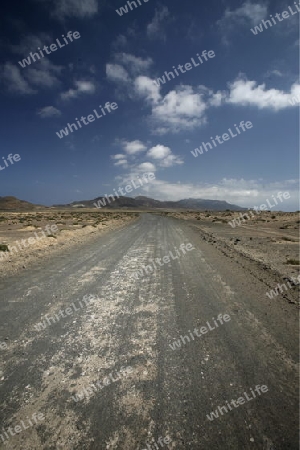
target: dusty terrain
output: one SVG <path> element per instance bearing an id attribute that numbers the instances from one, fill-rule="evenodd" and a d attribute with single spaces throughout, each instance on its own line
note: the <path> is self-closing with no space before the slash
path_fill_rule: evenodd
<path id="1" fill-rule="evenodd" d="M 114 230 L 137 218 L 137 214 L 133 212 L 113 211 L 83 210 L 67 210 L 63 211 L 50 209 L 44 211 L 24 212 L 0 212 L 0 253 L 5 254 L 5 259 L 0 261 L 0 277 L 4 275 L 25 269 L 28 265 L 41 260 L 56 252 L 64 251 L 75 245 L 85 242 L 110 230 Z M 46 233 L 45 228 L 48 225 L 56 225 L 59 230 L 56 232 Z M 31 245 L 26 242 L 27 248 L 21 244 L 21 239 L 28 239 L 32 237 L 36 239 Z M 5 247 L 3 247 L 1 252 L 1 245 L 10 247 L 15 246 L 18 251 L 4 252 Z M 39 237 L 43 237 L 42 231 L 49 235 L 39 240 L 35 238 L 35 231 Z M 19 248 L 16 242 L 17 240 L 20 244 Z"/>
<path id="2" fill-rule="evenodd" d="M 274 287 L 273 276 L 280 284 L 299 276 L 299 255 L 299 213 L 269 212 L 261 212 L 259 216 L 243 222 L 240 226 L 232 227 L 228 222 L 240 217 L 240 213 L 230 211 L 222 212 L 169 211 L 161 214 L 165 216 L 172 217 L 186 221 L 198 230 L 203 239 L 221 250 L 223 254 L 241 264 L 247 264 L 247 260 L 257 262 L 258 270 L 265 280 L 270 277 L 270 288 Z M 299 288 L 295 286 L 287 295 L 284 290 L 283 296 L 287 296 L 291 302 L 299 299 Z"/>
<path id="3" fill-rule="evenodd" d="M 271 300 L 266 297 L 266 292 L 279 278 L 278 271 L 263 267 L 267 264 L 242 254 L 243 248 L 231 242 L 231 236 L 217 237 L 216 229 L 220 225 L 220 232 L 246 233 L 230 229 L 226 224 L 202 222 L 207 231 L 199 228 L 197 219 L 185 220 L 153 214 L 142 214 L 139 219 L 117 229 L 79 243 L 60 253 L 53 253 L 20 271 L 1 279 L 0 324 L 0 341 L 6 344 L 0 351 L 0 420 L 4 442 L 0 447 L 9 450 L 130 450 L 156 449 L 153 444 L 161 437 L 170 437 L 171 443 L 160 448 L 171 450 L 205 450 L 209 448 L 235 450 L 298 450 L 298 373 L 297 364 L 299 355 L 297 305 L 283 295 Z M 267 386 L 267 392 L 209 420 L 211 412 L 242 396 L 256 386 Z M 42 413 L 46 419 L 17 434 L 10 435 L 8 429 L 12 429 L 34 413 Z M 144 266 L 178 250 L 180 255 L 136 279 L 133 275 Z M 214 320 L 221 314 L 229 316 L 230 321 L 216 327 Z M 59 311 L 66 311 L 73 303 L 79 308 L 70 315 L 61 317 Z M 87 294 L 95 297 L 87 306 L 78 307 L 79 303 Z M 128 367 L 133 368 L 128 375 L 117 378 L 116 374 Z M 90 389 L 85 397 L 75 402 L 74 397 L 81 394 L 83 389 Z M 192 244 L 192 251 L 180 252 L 181 245 Z M 188 339 L 195 327 L 204 334 Z M 102 387 L 94 390 L 91 386 L 99 381 Z M 253 239 L 265 239 L 261 233 L 258 238 L 252 230 Z M 46 324 L 45 328 L 35 328 L 41 321 Z M 289 266 L 287 270 L 296 270 L 297 266 Z M 108 381 L 111 373 L 115 381 Z M 208 322 L 213 326 L 207 332 Z M 294 228 L 285 232 L 295 233 Z"/>

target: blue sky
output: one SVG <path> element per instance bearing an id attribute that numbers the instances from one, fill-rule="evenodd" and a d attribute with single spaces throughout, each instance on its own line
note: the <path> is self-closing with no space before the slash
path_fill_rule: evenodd
<path id="1" fill-rule="evenodd" d="M 155 173 L 155 181 L 134 191 L 130 196 L 146 195 L 158 199 L 176 200 L 189 197 L 222 200 L 248 207 L 259 204 L 279 191 L 290 191 L 291 199 L 281 204 L 283 210 L 298 210 L 298 192 L 299 104 L 300 96 L 299 73 L 299 14 L 293 2 L 274 1 L 270 2 L 209 0 L 211 2 L 140 0 L 141 5 L 120 16 L 115 10 L 125 5 L 125 0 L 18 0 L 2 4 L 0 79 L 0 114 L 1 144 L 0 161 L 11 153 L 20 155 L 22 159 L 0 171 L 1 196 L 14 195 L 24 200 L 48 205 L 92 198 L 109 193 L 140 174 L 151 171 Z M 241 122 L 251 121 L 253 127 L 195 158 L 190 152 L 217 135 L 225 133 Z M 60 139 L 56 133 L 78 118 L 91 114 L 108 102 L 117 102 L 117 109 Z M 155 80 L 179 65 L 183 66 L 205 50 L 214 52 L 215 56 L 160 86 L 155 85 Z M 81 37 L 52 52 L 39 60 L 23 67 L 18 63 L 31 54 L 62 39 L 70 31 L 78 31 Z M 288 6 L 293 8 L 294 14 L 255 35 L 251 30 L 272 15 L 288 11 Z"/>

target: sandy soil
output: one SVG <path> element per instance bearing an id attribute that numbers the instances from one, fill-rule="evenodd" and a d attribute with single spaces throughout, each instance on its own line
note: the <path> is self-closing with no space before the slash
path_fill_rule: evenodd
<path id="1" fill-rule="evenodd" d="M 0 447 L 7 450 L 142 450 L 162 436 L 170 436 L 172 444 L 162 447 L 167 450 L 241 450 L 298 449 L 298 331 L 297 308 L 280 297 L 270 300 L 266 296 L 268 276 L 274 282 L 271 272 L 234 250 L 237 245 L 227 248 L 219 238 L 210 238 L 196 220 L 181 220 L 143 213 L 140 219 L 118 230 L 100 235 L 91 240 L 29 267 L 16 275 L 0 281 L 2 289 L 0 308 L 0 342 L 4 339 L 8 347 L 0 353 L 0 423 L 5 431 L 36 413 L 43 413 L 46 420 L 6 439 Z M 232 399 L 236 399 L 256 385 L 268 386 L 267 393 L 212 421 L 206 415 Z M 183 244 L 191 243 L 195 249 L 167 263 L 137 280 L 132 275 L 139 269 Z M 131 373 L 76 402 L 72 397 L 91 385 L 129 366 L 133 369 Z M 82 299 L 86 295 L 96 296 L 89 304 L 38 331 L 35 325 Z M 182 337 L 221 314 L 229 314 L 231 321 L 211 329 L 199 338 L 183 342 Z M 180 343 L 178 350 L 174 350 L 174 342 Z"/>
<path id="2" fill-rule="evenodd" d="M 222 250 L 223 253 L 239 262 L 241 257 L 256 262 L 263 269 L 266 274 L 275 275 L 279 283 L 283 283 L 291 280 L 299 275 L 299 213 L 270 212 L 266 211 L 257 216 L 244 221 L 240 226 L 232 227 L 228 222 L 240 217 L 239 213 L 230 211 L 222 212 L 207 211 L 203 212 L 190 211 L 186 212 L 169 212 L 161 213 L 164 215 L 187 221 L 201 233 L 203 239 Z M 295 287 L 296 295 L 296 299 L 298 297 L 299 287 Z M 273 288 L 272 282 L 269 286 Z"/>
<path id="3" fill-rule="evenodd" d="M 10 252 L 4 251 L 5 247 L 0 248 L 0 277 L 15 273 L 27 267 L 33 263 L 46 258 L 54 253 L 60 252 L 87 241 L 110 230 L 117 229 L 135 219 L 139 215 L 133 212 L 105 211 L 75 211 L 69 210 L 65 211 L 53 210 L 48 211 L 28 212 L 4 212 L 0 213 L 0 245 L 8 246 Z M 45 228 L 48 225 L 56 225 L 59 230 L 47 235 Z M 36 238 L 36 234 L 41 237 L 43 236 L 42 230 L 47 236 L 39 240 Z M 30 244 L 26 241 L 30 238 L 35 238 L 34 242 Z M 18 252 L 11 249 L 12 246 L 16 247 Z M 25 246 L 20 241 L 25 240 Z"/>

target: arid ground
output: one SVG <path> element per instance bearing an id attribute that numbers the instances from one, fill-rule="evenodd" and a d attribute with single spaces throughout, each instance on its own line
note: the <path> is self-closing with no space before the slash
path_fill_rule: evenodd
<path id="1" fill-rule="evenodd" d="M 30 237 L 34 231 L 56 222 L 60 230 L 56 238 L 46 237 L 40 244 L 1 262 L 0 344 L 0 423 L 0 448 L 11 450 L 132 450 L 157 449 L 154 445 L 161 438 L 168 438 L 168 444 L 158 448 L 173 450 L 239 449 L 272 450 L 298 449 L 298 285 L 291 285 L 292 277 L 298 276 L 298 214 L 264 213 L 260 221 L 232 229 L 228 223 L 237 213 L 184 212 L 156 211 L 151 213 L 87 211 L 49 211 L 27 214 L 3 213 L 0 232 L 2 245 L 10 245 L 17 239 Z M 19 432 L 12 432 L 20 424 L 39 412 L 45 419 Z M 288 283 L 292 286 L 270 299 L 266 293 L 279 284 Z M 249 393 L 262 386 L 265 392 L 254 397 Z M 238 403 L 229 410 L 228 403 L 238 399 Z M 82 302 L 87 295 L 92 297 L 88 305 Z M 156 270 L 146 269 L 156 260 Z M 182 251 L 190 243 L 190 250 Z"/>

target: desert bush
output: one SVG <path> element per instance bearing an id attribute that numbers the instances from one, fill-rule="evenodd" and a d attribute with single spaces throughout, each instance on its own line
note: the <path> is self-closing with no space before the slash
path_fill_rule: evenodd
<path id="1" fill-rule="evenodd" d="M 300 261 L 295 259 L 288 259 L 286 262 L 286 264 L 293 265 L 300 265 Z"/>

